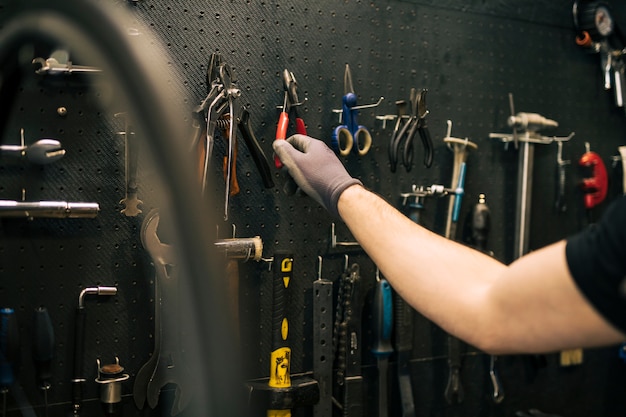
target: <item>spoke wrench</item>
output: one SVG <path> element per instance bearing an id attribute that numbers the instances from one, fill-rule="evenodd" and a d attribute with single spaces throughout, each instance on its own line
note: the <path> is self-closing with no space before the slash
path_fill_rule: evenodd
<path id="1" fill-rule="evenodd" d="M 141 230 L 141 242 L 153 260 L 156 275 L 155 292 L 157 303 L 155 311 L 155 347 L 152 357 L 140 370 L 135 381 L 134 398 L 137 405 L 140 409 L 146 400 L 150 408 L 155 408 L 162 388 L 168 384 L 176 384 L 176 389 L 171 412 L 172 416 L 181 412 L 188 404 L 191 398 L 191 388 L 185 378 L 190 373 L 181 355 L 180 334 L 176 331 L 179 327 L 179 285 L 177 277 L 171 273 L 175 260 L 173 248 L 169 245 L 161 242 L 157 234 L 159 219 L 158 210 L 152 210 L 144 220 Z"/>

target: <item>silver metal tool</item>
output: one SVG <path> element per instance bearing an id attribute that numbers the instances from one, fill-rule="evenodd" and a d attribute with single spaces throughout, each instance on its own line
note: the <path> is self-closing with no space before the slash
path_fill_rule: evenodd
<path id="1" fill-rule="evenodd" d="M 229 259 L 235 259 L 244 261 L 244 262 L 249 260 L 260 261 L 262 258 L 263 243 L 259 235 L 251 238 L 239 238 L 221 239 L 214 242 L 214 245 L 218 252 L 224 254 Z"/>
<path id="2" fill-rule="evenodd" d="M 466 162 L 469 151 L 477 149 L 477 145 L 467 139 L 462 139 L 451 137 L 452 122 L 448 120 L 447 134 L 443 141 L 453 152 L 453 167 L 451 188 L 459 190 L 454 194 L 452 194 L 449 203 L 445 234 L 446 239 L 456 240 L 456 232 L 462 199 L 465 180 Z M 448 363 L 449 373 L 447 385 L 444 393 L 446 401 L 450 404 L 457 404 L 464 401 L 464 392 L 461 380 L 461 341 L 452 335 L 448 335 Z"/>
<path id="3" fill-rule="evenodd" d="M 555 204 L 555 208 L 557 212 L 562 213 L 567 210 L 565 191 L 566 179 L 566 166 L 572 162 L 569 160 L 563 160 L 562 155 L 563 146 L 563 142 L 557 141 L 557 185 L 557 194 Z"/>
<path id="4" fill-rule="evenodd" d="M 0 145 L 0 154 L 13 157 L 25 158 L 32 163 L 42 165 L 48 164 L 56 161 L 63 157 L 66 153 L 59 141 L 54 139 L 40 139 L 31 144 L 25 145 L 24 130 L 23 127 L 20 131 L 20 145 Z"/>
<path id="5" fill-rule="evenodd" d="M 87 295 L 108 296 L 112 296 L 117 294 L 117 288 L 108 286 L 85 287 L 79 294 L 78 305 L 76 310 L 74 342 L 74 356 L 72 386 L 72 414 L 77 417 L 80 413 L 82 408 L 82 393 L 83 385 L 86 380 L 83 374 L 83 367 L 84 345 L 86 320 L 85 299 Z"/>
<path id="6" fill-rule="evenodd" d="M 93 74 L 97 74 L 103 71 L 99 68 L 90 66 L 74 65 L 69 58 L 69 53 L 64 50 L 56 50 L 52 52 L 50 57 L 46 59 L 39 57 L 33 59 L 32 64 L 36 66 L 35 73 L 40 74 L 49 74 L 53 75 L 60 74 L 86 73 Z"/>
<path id="7" fill-rule="evenodd" d="M 463 139 L 451 137 L 452 122 L 448 119 L 447 124 L 447 132 L 446 137 L 442 140 L 453 153 L 453 169 L 451 183 L 451 189 L 455 190 L 459 188 L 459 182 L 461 178 L 461 171 L 463 166 L 466 162 L 470 150 L 475 150 L 479 147 L 467 138 Z M 458 210 L 455 210 L 455 205 L 458 207 L 462 197 L 457 190 L 449 201 L 447 222 L 446 220 L 445 238 L 456 240 L 456 221 L 458 218 Z"/>
<path id="8" fill-rule="evenodd" d="M 100 400 L 103 406 L 106 415 L 112 416 L 118 414 L 117 406 L 121 401 L 122 388 L 121 383 L 129 379 L 129 374 L 124 373 L 124 369 L 119 363 L 119 357 L 114 358 L 116 363 L 101 365 L 100 359 L 96 359 L 98 376 L 95 380 L 95 382 L 101 385 L 100 396 Z"/>
<path id="9" fill-rule="evenodd" d="M 179 287 L 179 280 L 176 276 L 172 266 L 176 264 L 176 257 L 172 246 L 162 243 L 157 233 L 159 221 L 159 211 L 155 209 L 148 213 L 143 222 L 140 233 L 142 244 L 152 259 L 155 269 L 156 280 L 155 287 L 155 298 L 157 305 L 155 312 L 155 330 L 154 351 L 152 356 L 140 369 L 135 378 L 133 393 L 136 406 L 141 409 L 146 402 L 152 409 L 157 406 L 161 390 L 167 384 L 177 385 L 170 415 L 175 415 L 181 412 L 189 403 L 193 389 L 187 376 L 189 372 L 183 359 L 180 334 Z"/>
<path id="10" fill-rule="evenodd" d="M 126 113 L 116 113 L 114 117 L 124 117 L 125 125 L 124 131 L 117 133 L 125 138 L 125 197 L 119 202 L 125 206 L 120 212 L 129 217 L 134 217 L 143 212 L 138 206 L 144 202 L 138 198 L 138 185 L 137 178 L 139 151 L 139 145 L 128 116 Z"/>
<path id="11" fill-rule="evenodd" d="M 514 259 L 521 257 L 528 252 L 528 243 L 530 227 L 530 217 L 532 190 L 532 177 L 534 157 L 534 144 L 549 144 L 553 142 L 568 141 L 574 136 L 574 132 L 566 137 L 549 137 L 540 135 L 538 131 L 544 128 L 551 128 L 559 126 L 557 122 L 546 118 L 536 113 L 514 113 L 512 93 L 509 96 L 511 115 L 508 120 L 508 124 L 513 130 L 513 134 L 497 133 L 490 133 L 489 137 L 501 140 L 506 145 L 511 142 L 520 142 L 518 160 L 517 208 L 515 230 Z"/>
<path id="12" fill-rule="evenodd" d="M 46 201 L 32 202 L 8 200 L 0 200 L 0 217 L 25 218 L 31 219 L 34 218 L 95 218 L 99 212 L 99 203 L 55 201 Z"/>

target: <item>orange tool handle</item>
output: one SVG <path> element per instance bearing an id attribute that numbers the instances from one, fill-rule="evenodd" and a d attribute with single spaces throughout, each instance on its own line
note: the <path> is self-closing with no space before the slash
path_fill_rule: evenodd
<path id="1" fill-rule="evenodd" d="M 281 112 L 279 118 L 276 133 L 275 140 L 285 140 L 286 138 L 287 129 L 289 122 L 288 114 L 285 112 Z M 283 165 L 279 158 L 275 154 L 274 158 L 275 166 L 278 169 L 282 168 Z"/>

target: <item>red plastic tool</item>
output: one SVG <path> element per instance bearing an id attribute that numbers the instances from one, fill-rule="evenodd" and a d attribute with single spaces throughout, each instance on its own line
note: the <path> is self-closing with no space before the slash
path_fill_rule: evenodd
<path id="1" fill-rule="evenodd" d="M 583 154 L 579 161 L 579 165 L 591 170 L 592 175 L 583 179 L 581 186 L 584 193 L 584 202 L 585 208 L 589 210 L 603 202 L 606 197 L 608 189 L 608 177 L 606 167 L 601 157 L 595 152 L 588 150 L 585 154 Z"/>

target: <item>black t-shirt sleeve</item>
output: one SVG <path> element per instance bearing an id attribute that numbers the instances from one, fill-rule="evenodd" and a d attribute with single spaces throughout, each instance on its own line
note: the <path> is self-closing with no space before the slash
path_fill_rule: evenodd
<path id="1" fill-rule="evenodd" d="M 598 223 L 575 235 L 567 240 L 566 251 L 567 262 L 572 276 L 577 285 L 585 296 L 599 313 L 607 320 L 626 334 L 626 196 L 622 196 L 612 203 L 607 209 Z"/>

